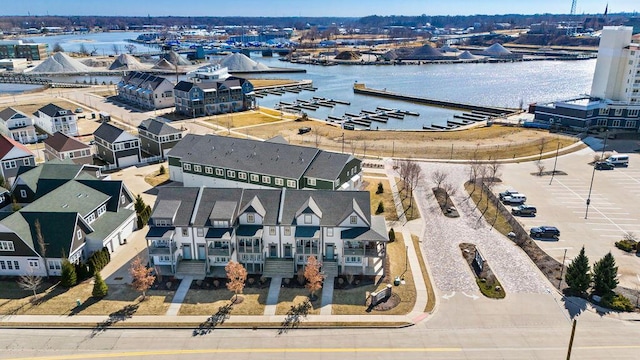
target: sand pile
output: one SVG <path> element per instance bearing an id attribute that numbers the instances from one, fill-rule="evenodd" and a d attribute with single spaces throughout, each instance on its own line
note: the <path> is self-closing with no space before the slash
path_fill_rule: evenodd
<path id="1" fill-rule="evenodd" d="M 238 53 L 234 53 L 223 58 L 219 63 L 222 67 L 227 67 L 230 72 L 239 72 L 260 71 L 267 70 L 270 68 L 263 64 L 257 62 L 251 59 L 245 55 Z"/>
<path id="2" fill-rule="evenodd" d="M 129 54 L 122 54 L 107 68 L 110 70 L 142 70 L 146 68 L 133 56 Z"/>
<path id="3" fill-rule="evenodd" d="M 434 48 L 427 44 L 424 45 L 414 50 L 408 58 L 413 59 L 430 59 L 439 58 L 443 56 L 443 54 L 438 50 Z"/>
<path id="4" fill-rule="evenodd" d="M 57 52 L 48 58 L 39 65 L 33 68 L 32 73 L 79 73 L 92 71 L 92 69 L 79 61 L 74 59 L 62 52 Z"/>
<path id="5" fill-rule="evenodd" d="M 152 69 L 157 70 L 175 70 L 175 66 L 170 63 L 165 59 L 164 58 L 159 60 L 152 68 Z"/>
<path id="6" fill-rule="evenodd" d="M 499 43 L 495 43 L 489 47 L 484 50 L 484 53 L 494 55 L 503 55 L 512 54 L 512 52 L 505 48 L 500 44 Z"/>
<path id="7" fill-rule="evenodd" d="M 478 59 L 481 57 L 472 54 L 468 51 L 465 51 L 457 57 L 460 59 L 465 60 L 473 60 Z"/>
<path id="8" fill-rule="evenodd" d="M 171 51 L 167 53 L 162 55 L 162 58 L 167 60 L 170 64 L 176 64 L 179 66 L 184 66 L 191 65 L 191 62 L 190 62 L 175 51 Z"/>
<path id="9" fill-rule="evenodd" d="M 349 60 L 353 61 L 354 60 L 358 60 L 361 58 L 361 54 L 357 52 L 351 51 L 343 51 L 336 55 L 335 58 L 337 60 Z"/>
<path id="10" fill-rule="evenodd" d="M 90 58 L 81 60 L 79 61 L 89 67 L 108 67 L 110 64 L 110 60 L 95 58 Z"/>

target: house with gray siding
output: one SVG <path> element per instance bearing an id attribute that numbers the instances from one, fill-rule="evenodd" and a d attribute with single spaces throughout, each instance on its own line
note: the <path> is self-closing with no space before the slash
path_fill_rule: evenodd
<path id="1" fill-rule="evenodd" d="M 168 120 L 160 118 L 143 120 L 138 127 L 138 134 L 140 141 L 142 151 L 152 156 L 161 156 L 165 158 L 168 151 L 180 141 L 184 134 L 183 130 L 174 128 L 168 124 Z"/>
<path id="2" fill-rule="evenodd" d="M 229 78 L 218 80 L 212 80 L 192 82 L 188 81 L 180 81 L 173 89 L 174 93 L 176 112 L 191 117 L 196 117 L 249 110 L 255 108 L 255 98 L 251 82 L 245 79 L 236 77 L 227 77 Z"/>
<path id="3" fill-rule="evenodd" d="M 103 123 L 95 130 L 94 135 L 97 156 L 109 164 L 113 164 L 120 168 L 138 164 L 141 162 L 140 139 L 130 134 L 124 130 L 108 123 Z"/>
<path id="4" fill-rule="evenodd" d="M 202 279 L 207 276 L 225 277 L 224 267 L 232 260 L 240 263 L 252 274 L 260 274 L 266 277 L 281 277 L 290 278 L 307 263 L 308 257 L 313 256 L 323 263 L 322 270 L 328 278 L 348 274 L 378 277 L 383 277 L 388 237 L 384 217 L 371 215 L 369 191 L 353 191 L 273 189 L 256 189 L 189 187 L 161 187 L 149 223 L 149 230 L 146 236 L 150 262 L 160 273 L 173 275 L 179 278 L 187 275 Z"/>
<path id="5" fill-rule="evenodd" d="M 361 161 L 351 155 L 325 151 L 316 148 L 293 145 L 280 141 L 260 141 L 227 137 L 215 135 L 202 135 L 188 134 L 167 154 L 169 166 L 170 179 L 182 183 L 186 186 L 228 187 L 251 188 L 274 188 L 348 190 L 357 189 L 361 184 Z"/>
<path id="6" fill-rule="evenodd" d="M 133 71 L 125 75 L 117 85 L 118 98 L 139 108 L 152 110 L 157 109 L 169 108 L 174 106 L 174 101 L 173 90 L 174 84 L 166 78 L 143 72 Z"/>
<path id="7" fill-rule="evenodd" d="M 74 163 L 83 164 L 92 164 L 93 158 L 90 145 L 82 142 L 74 138 L 59 132 L 58 132 L 44 140 L 44 154 L 46 162 L 55 159 L 71 159 Z"/>

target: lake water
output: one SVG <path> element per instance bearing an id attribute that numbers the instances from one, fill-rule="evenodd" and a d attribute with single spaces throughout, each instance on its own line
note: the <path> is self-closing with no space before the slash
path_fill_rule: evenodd
<path id="1" fill-rule="evenodd" d="M 387 124 L 372 122 L 372 128 L 421 129 L 423 125 L 438 124 L 443 125 L 461 112 L 411 103 L 353 94 L 354 82 L 363 83 L 368 87 L 435 99 L 489 106 L 518 108 L 521 104 L 525 107 L 534 102 L 545 102 L 570 98 L 589 93 L 596 63 L 596 59 L 576 61 L 533 61 L 506 63 L 476 64 L 439 64 L 392 66 L 370 66 L 340 65 L 327 67 L 280 62 L 278 57 L 263 57 L 257 53 L 251 55 L 253 59 L 272 67 L 304 68 L 307 73 L 268 74 L 252 76 L 258 78 L 284 78 L 296 80 L 310 79 L 318 89 L 316 92 L 286 93 L 282 96 L 271 95 L 257 100 L 260 106 L 273 107 L 280 101 L 292 102 L 298 99 L 307 100 L 314 96 L 350 101 L 351 106 L 339 105 L 332 109 L 321 108 L 316 111 L 307 111 L 310 117 L 325 119 L 330 115 L 340 117 L 346 112 L 357 113 L 364 109 L 373 110 L 378 106 L 418 112 L 420 117 L 407 117 L 403 120 L 390 119 Z M 82 40 L 90 51 L 95 47 L 110 54 L 113 44 L 126 45 L 125 39 L 135 38 L 140 33 L 130 32 L 52 36 L 29 38 L 35 41 L 43 41 L 52 45 L 59 42 L 66 51 L 77 51 Z M 117 83 L 120 79 L 116 77 L 91 77 L 101 83 Z M 89 77 L 59 78 L 66 81 L 90 81 Z M 143 51 L 139 46 L 140 52 L 155 50 L 150 48 Z"/>

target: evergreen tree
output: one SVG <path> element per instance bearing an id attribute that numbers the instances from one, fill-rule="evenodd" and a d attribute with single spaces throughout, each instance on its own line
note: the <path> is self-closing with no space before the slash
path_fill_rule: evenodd
<path id="1" fill-rule="evenodd" d="M 61 284 L 66 287 L 69 288 L 77 284 L 77 275 L 75 270 L 75 266 L 68 261 L 68 259 L 63 259 L 62 264 L 61 280 Z"/>
<path id="2" fill-rule="evenodd" d="M 615 263 L 614 256 L 610 252 L 594 264 L 593 271 L 594 293 L 601 296 L 611 295 L 618 284 L 617 275 L 618 268 Z"/>
<path id="3" fill-rule="evenodd" d="M 588 290 L 592 280 L 590 270 L 589 260 L 585 253 L 584 245 L 580 252 L 567 267 L 565 280 L 569 288 L 580 294 L 584 293 Z"/>
<path id="4" fill-rule="evenodd" d="M 395 233 L 393 228 L 392 227 L 389 231 L 388 235 L 389 237 L 389 242 L 394 242 L 395 240 Z"/>
<path id="5" fill-rule="evenodd" d="M 385 211 L 384 206 L 382 201 L 380 201 L 378 205 L 375 213 L 378 214 L 383 213 Z"/>
<path id="6" fill-rule="evenodd" d="M 376 194 L 380 194 L 384 192 L 383 184 L 380 181 L 377 186 Z"/>
<path id="7" fill-rule="evenodd" d="M 102 278 L 100 274 L 101 273 L 96 273 L 95 277 L 94 278 L 94 286 L 92 292 L 92 296 L 96 298 L 101 298 L 105 297 L 108 293 L 108 287 L 107 285 Z"/>

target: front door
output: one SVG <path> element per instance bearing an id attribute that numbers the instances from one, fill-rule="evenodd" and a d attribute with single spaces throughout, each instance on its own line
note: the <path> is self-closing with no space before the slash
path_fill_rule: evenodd
<path id="1" fill-rule="evenodd" d="M 183 256 L 183 260 L 191 260 L 192 258 L 190 246 L 190 244 L 183 244 L 182 250 Z"/>
<path id="2" fill-rule="evenodd" d="M 206 258 L 206 249 L 204 244 L 198 244 L 198 260 L 205 260 Z"/>
<path id="3" fill-rule="evenodd" d="M 288 244 L 284 245 L 284 257 L 287 258 L 291 258 L 292 256 L 292 246 L 291 244 Z"/>
<path id="4" fill-rule="evenodd" d="M 277 245 L 275 244 L 270 244 L 269 247 L 269 257 L 277 257 Z"/>
<path id="5" fill-rule="evenodd" d="M 326 244 L 325 247 L 325 256 L 327 260 L 334 260 L 334 244 Z"/>

